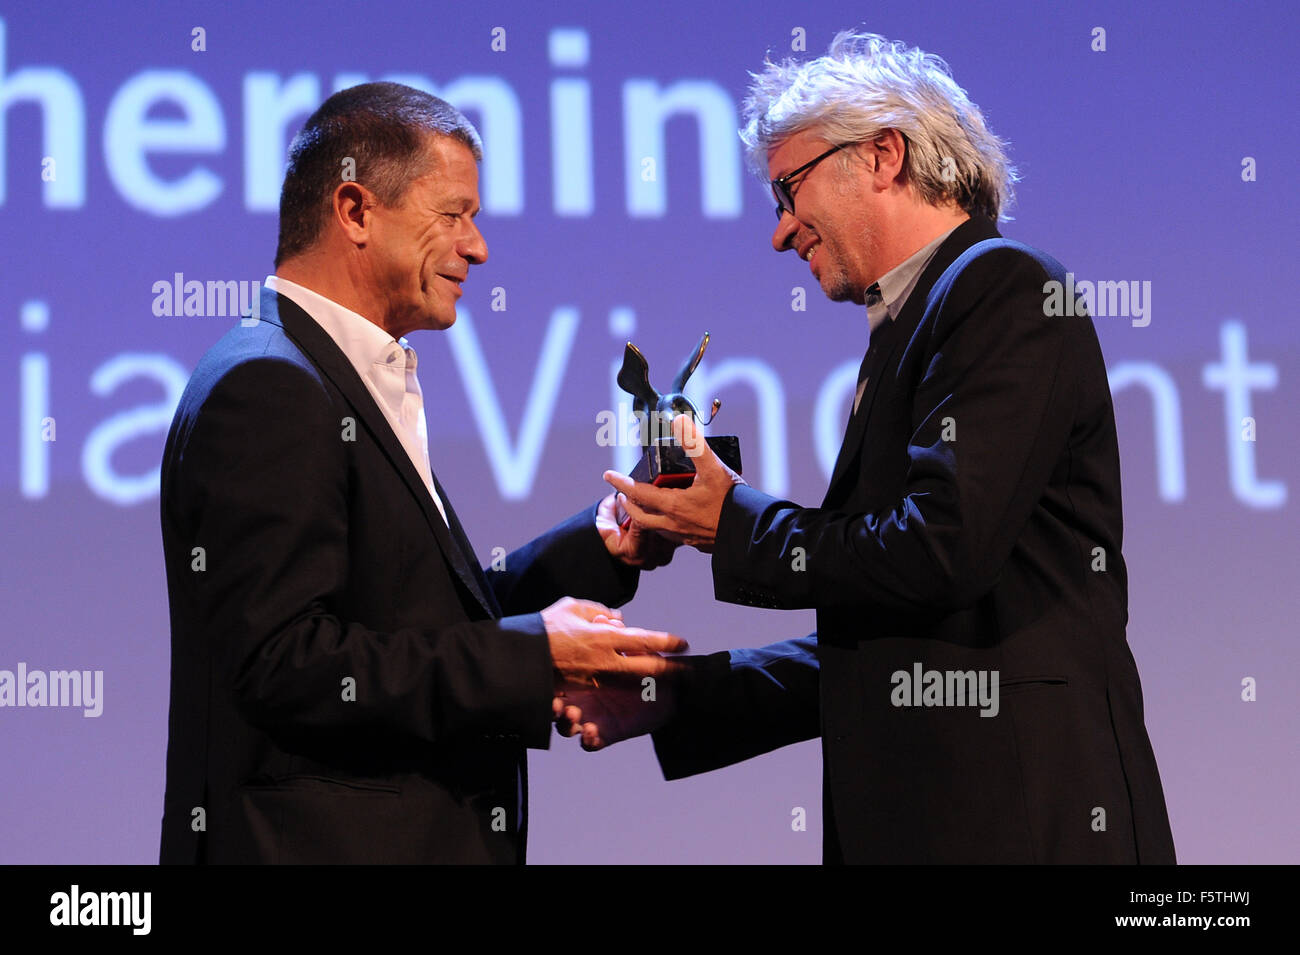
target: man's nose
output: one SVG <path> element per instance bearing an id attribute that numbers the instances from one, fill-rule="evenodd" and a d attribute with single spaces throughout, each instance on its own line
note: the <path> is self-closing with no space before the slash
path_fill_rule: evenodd
<path id="1" fill-rule="evenodd" d="M 792 240 L 798 230 L 799 224 L 793 213 L 786 211 L 781 216 L 772 237 L 772 244 L 775 251 L 782 252 L 792 247 Z"/>
<path id="2" fill-rule="evenodd" d="M 469 228 L 469 233 L 460 244 L 459 253 L 473 264 L 482 264 L 488 259 L 488 249 L 484 237 L 474 222 L 470 219 Z"/>

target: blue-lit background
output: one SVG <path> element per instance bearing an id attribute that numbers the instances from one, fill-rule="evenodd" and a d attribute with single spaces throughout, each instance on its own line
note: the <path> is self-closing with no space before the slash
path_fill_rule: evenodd
<path id="1" fill-rule="evenodd" d="M 0 668 L 102 670 L 102 712 L 0 707 L 0 862 L 155 862 L 166 742 L 168 619 L 157 510 L 157 470 L 170 414 L 191 368 L 234 319 L 155 314 L 156 282 L 261 281 L 272 269 L 284 148 L 309 112 L 336 88 L 383 77 L 424 86 L 462 107 L 484 135 L 481 224 L 491 259 L 472 271 L 454 329 L 416 334 L 434 465 L 485 563 L 493 547 L 511 548 L 604 493 L 600 472 L 628 461 L 597 441 L 599 413 L 616 410 L 612 374 L 628 337 L 642 346 L 660 387 L 704 329 L 714 337 L 693 394 L 724 401 L 716 429 L 741 435 L 750 483 L 814 507 L 822 498 L 868 331 L 862 309 L 826 302 L 802 261 L 771 252 L 771 194 L 744 172 L 736 129 L 748 71 L 801 42 L 815 56 L 839 28 L 861 26 L 944 55 L 1024 175 L 1005 234 L 1050 252 L 1083 281 L 1150 282 L 1150 321 L 1097 317 L 1120 425 L 1130 592 L 1130 632 L 1181 862 L 1297 862 L 1298 730 L 1296 451 L 1293 422 L 1300 351 L 1291 293 L 1297 217 L 1294 41 L 1300 21 L 1291 5 L 907 4 L 869 17 L 863 5 L 665 2 L 639 9 L 610 4 L 241 4 L 0 4 L 0 342 L 0 523 L 5 529 Z M 814 862 L 820 859 L 820 755 L 812 741 L 697 779 L 664 783 L 645 739 L 593 756 L 558 738 L 531 758 L 531 862 Z M 701 651 L 769 642 L 813 630 L 812 615 L 714 604 L 707 557 L 682 551 L 671 566 L 644 578 L 628 621 L 675 630 Z M 807 831 L 791 829 L 795 808 L 807 810 Z M 1256 701 L 1242 701 L 1245 679 L 1256 680 Z"/>

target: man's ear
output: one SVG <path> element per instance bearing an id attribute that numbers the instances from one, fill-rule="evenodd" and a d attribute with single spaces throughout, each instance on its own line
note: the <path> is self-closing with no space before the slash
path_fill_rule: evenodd
<path id="1" fill-rule="evenodd" d="M 363 245 L 369 240 L 373 216 L 372 211 L 376 203 L 373 194 L 363 186 L 353 181 L 344 181 L 337 186 L 332 195 L 333 222 L 340 228 L 347 239 L 355 245 Z"/>
<path id="2" fill-rule="evenodd" d="M 885 129 L 864 151 L 865 158 L 874 166 L 874 176 L 883 177 L 886 184 L 904 180 L 903 172 L 907 146 L 906 138 L 897 129 Z"/>

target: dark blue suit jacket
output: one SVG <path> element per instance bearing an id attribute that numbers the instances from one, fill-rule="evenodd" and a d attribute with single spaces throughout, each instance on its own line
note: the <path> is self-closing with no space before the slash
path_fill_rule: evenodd
<path id="1" fill-rule="evenodd" d="M 817 609 L 817 634 L 773 646 L 703 658 L 683 694 L 681 719 L 655 735 L 657 752 L 668 779 L 699 773 L 820 734 L 824 761 L 824 854 L 827 862 L 1174 862 L 1174 848 L 1156 762 L 1145 730 L 1140 680 L 1126 640 L 1127 607 L 1118 445 L 1106 369 L 1091 318 L 1044 315 L 1044 282 L 1065 279 L 1063 266 L 1041 252 L 1002 238 L 989 220 L 975 217 L 959 226 L 940 247 L 895 321 L 880 327 L 867 358 L 868 385 L 847 432 L 822 506 L 808 509 L 738 485 L 723 506 L 712 563 L 718 599 L 760 607 Z M 896 674 L 917 672 L 999 675 L 998 713 L 984 717 L 977 705 L 906 706 Z"/>
<path id="2" fill-rule="evenodd" d="M 451 525 L 445 524 L 410 459 L 350 362 L 325 331 L 293 302 L 264 289 L 259 323 L 234 328 L 202 357 L 181 400 L 163 454 L 161 516 L 171 616 L 172 672 L 161 862 L 523 862 L 526 837 L 525 747 L 546 748 L 550 739 L 553 666 L 539 610 L 567 593 L 619 606 L 634 594 L 638 574 L 613 561 L 595 529 L 593 507 L 506 557 L 504 570 L 483 572 L 442 485 L 435 483 Z"/>

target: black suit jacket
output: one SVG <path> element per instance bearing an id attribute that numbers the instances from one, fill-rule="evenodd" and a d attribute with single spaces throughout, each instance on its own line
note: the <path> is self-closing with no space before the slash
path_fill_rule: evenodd
<path id="1" fill-rule="evenodd" d="M 975 217 L 959 226 L 938 249 L 896 320 L 879 328 L 865 362 L 869 380 L 859 409 L 852 417 L 824 501 L 810 509 L 738 485 L 723 506 L 712 561 L 717 598 L 759 607 L 817 608 L 817 633 L 805 639 L 705 658 L 683 697 L 683 718 L 656 735 L 657 752 L 668 779 L 705 771 L 820 734 L 824 768 L 824 854 L 827 862 L 1174 862 L 1174 848 L 1155 759 L 1145 730 L 1139 676 L 1126 641 L 1127 608 L 1118 447 L 1106 370 L 1091 318 L 1044 316 L 1044 282 L 1065 279 L 1063 266 L 1039 251 L 1002 238 L 989 220 Z M 999 673 L 998 715 L 981 717 L 980 706 L 905 706 L 896 672 L 914 673 Z"/>
<path id="2" fill-rule="evenodd" d="M 554 668 L 539 610 L 567 593 L 620 605 L 635 592 L 637 574 L 609 558 L 589 509 L 506 557 L 504 571 L 483 571 L 440 484 L 449 528 L 387 421 L 345 355 L 317 323 L 288 299 L 264 289 L 259 323 L 234 328 L 202 358 L 182 398 L 166 443 L 162 472 L 161 515 L 172 627 L 172 667 L 166 790 L 160 855 L 162 862 L 523 862 L 526 836 L 526 747 L 548 747 Z"/>

